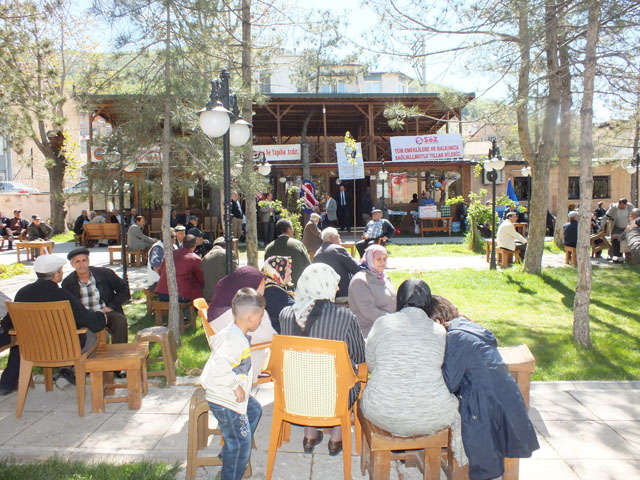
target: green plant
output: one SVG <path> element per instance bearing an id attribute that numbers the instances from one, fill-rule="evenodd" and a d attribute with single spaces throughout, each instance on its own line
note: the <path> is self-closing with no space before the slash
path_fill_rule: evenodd
<path id="1" fill-rule="evenodd" d="M 265 207 L 272 206 L 278 214 L 281 219 L 286 219 L 291 221 L 294 230 L 294 234 L 295 238 L 301 238 L 302 233 L 303 229 L 301 222 L 301 214 L 293 212 L 284 207 L 283 203 L 279 200 L 265 201 L 267 200 L 262 200 L 258 202 L 258 207 Z M 298 210 L 301 205 L 300 201 L 296 203 Z"/>
<path id="2" fill-rule="evenodd" d="M 490 222 L 492 209 L 491 206 L 485 205 L 480 199 L 486 195 L 486 189 L 481 189 L 477 194 L 473 192 L 469 192 L 469 201 L 467 209 L 467 217 L 469 220 L 469 231 L 465 237 L 465 242 L 468 248 L 474 251 L 479 252 L 484 251 L 484 244 L 479 233 L 478 227 Z M 461 195 L 456 197 L 450 198 L 446 201 L 447 206 L 461 203 L 465 203 L 464 199 Z M 499 220 L 497 214 L 494 220 L 494 229 Z"/>

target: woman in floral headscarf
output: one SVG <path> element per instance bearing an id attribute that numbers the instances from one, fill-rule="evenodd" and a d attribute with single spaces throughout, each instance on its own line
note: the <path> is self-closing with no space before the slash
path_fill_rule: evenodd
<path id="1" fill-rule="evenodd" d="M 396 291 L 385 271 L 387 264 L 387 252 L 385 248 L 374 243 L 365 250 L 361 265 L 361 269 L 352 279 L 349 286 L 349 308 L 356 316 L 363 334 L 366 337 L 376 319 L 389 313 L 394 313 L 396 309 Z"/>
<path id="2" fill-rule="evenodd" d="M 335 305 L 334 301 L 340 280 L 340 276 L 328 265 L 319 263 L 308 266 L 303 272 L 297 283 L 295 301 L 294 305 L 284 308 L 280 315 L 280 322 L 282 334 L 344 341 L 347 345 L 352 366 L 357 372 L 357 365 L 365 361 L 365 343 L 355 316 L 349 309 Z M 314 447 L 321 442 L 323 437 L 322 432 L 313 427 L 305 427 L 305 435 L 303 441 L 303 446 L 305 453 L 311 453 Z M 331 437 L 328 443 L 329 455 L 337 455 L 342 449 L 342 436 L 340 426 L 332 428 Z M 357 383 L 350 391 L 349 400 L 350 407 L 355 401 L 361 386 Z"/>
<path id="3" fill-rule="evenodd" d="M 291 283 L 292 261 L 291 257 L 283 256 L 271 256 L 266 259 L 261 272 L 266 278 L 264 297 L 266 301 L 266 311 L 270 317 L 271 323 L 275 331 L 280 333 L 279 315 L 283 308 L 294 304 L 294 295 L 293 286 Z"/>

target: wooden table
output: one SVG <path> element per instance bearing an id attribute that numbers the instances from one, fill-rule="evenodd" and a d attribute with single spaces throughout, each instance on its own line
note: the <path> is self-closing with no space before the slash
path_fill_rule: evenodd
<path id="1" fill-rule="evenodd" d="M 421 232 L 421 236 L 424 237 L 424 232 L 440 231 L 444 232 L 448 232 L 448 234 L 451 238 L 451 230 L 452 216 L 444 216 L 442 217 L 424 218 L 420 218 Z M 441 227 L 438 223 L 442 220 L 443 224 Z M 431 225 L 425 225 L 425 221 L 428 224 L 430 223 Z"/>
<path id="2" fill-rule="evenodd" d="M 521 235 L 524 237 L 526 237 L 527 223 L 515 223 L 514 226 L 515 230 Z"/>
<path id="3" fill-rule="evenodd" d="M 49 254 L 52 254 L 53 250 L 54 242 L 49 240 L 50 241 L 35 240 L 37 241 L 22 241 L 16 242 L 16 247 L 17 261 L 20 262 L 20 252 L 22 249 L 26 249 L 27 260 L 33 259 L 33 255 L 35 252 L 35 250 L 39 250 L 41 255 L 45 253 L 44 249 L 47 249 Z"/>
<path id="4" fill-rule="evenodd" d="M 355 255 L 355 242 L 341 242 L 341 246 L 346 249 L 349 249 L 350 251 L 351 256 L 354 257 Z"/>

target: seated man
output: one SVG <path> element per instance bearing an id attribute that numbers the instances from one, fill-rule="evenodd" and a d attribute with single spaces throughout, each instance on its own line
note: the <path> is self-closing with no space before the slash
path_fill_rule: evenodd
<path id="1" fill-rule="evenodd" d="M 640 216 L 640 208 L 635 208 L 631 210 L 628 218 L 629 222 L 624 231 L 620 235 L 620 243 L 621 253 L 623 253 L 626 260 L 630 262 L 630 252 L 631 252 L 627 236 L 627 232 L 631 229 L 636 227 L 636 221 Z"/>
<path id="2" fill-rule="evenodd" d="M 353 259 L 345 248 L 341 246 L 341 238 L 339 232 L 333 227 L 329 227 L 322 231 L 323 245 L 317 250 L 312 263 L 323 263 L 332 267 L 340 277 L 339 290 L 336 295 L 336 298 L 344 297 L 348 297 L 348 290 L 351 279 L 360 269 L 359 264 Z"/>
<path id="3" fill-rule="evenodd" d="M 82 210 L 80 215 L 76 218 L 74 225 L 73 230 L 76 235 L 81 236 L 84 230 L 84 224 L 89 222 L 89 218 L 86 210 Z"/>
<path id="4" fill-rule="evenodd" d="M 356 249 L 358 250 L 360 257 L 362 257 L 367 247 L 373 243 L 377 243 L 380 238 L 383 244 L 387 242 L 390 237 L 395 233 L 395 229 L 391 223 L 387 220 L 382 218 L 383 214 L 382 210 L 377 208 L 372 211 L 372 220 L 368 222 L 362 236 L 362 240 L 356 243 Z"/>
<path id="5" fill-rule="evenodd" d="M 202 289 L 204 282 L 201 265 L 201 258 L 194 251 L 196 247 L 196 238 L 192 235 L 185 235 L 182 248 L 173 251 L 173 258 L 175 266 L 176 278 L 178 289 L 178 301 L 185 302 L 191 301 L 196 298 L 202 297 Z M 166 270 L 166 259 L 162 262 L 160 277 L 156 290 L 159 300 L 165 302 L 169 301 L 169 293 Z"/>
<path id="6" fill-rule="evenodd" d="M 96 211 L 92 210 L 90 213 L 89 222 L 91 224 L 97 224 L 106 223 L 106 218 L 102 215 L 97 215 Z"/>
<path id="7" fill-rule="evenodd" d="M 321 230 L 317 227 L 322 217 L 318 214 L 312 213 L 309 221 L 305 227 L 303 233 L 302 241 L 306 248 L 309 254 L 315 253 L 322 244 L 323 242 L 321 235 Z"/>
<path id="8" fill-rule="evenodd" d="M 5 217 L 2 212 L 1 210 L 0 213 L 0 234 L 1 236 L 5 236 L 12 239 L 13 235 L 9 228 L 8 227 L 9 222 L 9 218 Z"/>
<path id="9" fill-rule="evenodd" d="M 628 263 L 635 264 L 640 264 L 640 218 L 636 218 L 633 222 L 629 224 L 625 232 L 625 238 L 628 245 L 628 249 L 629 251 L 626 258 L 627 258 Z"/>
<path id="10" fill-rule="evenodd" d="M 514 223 L 517 223 L 517 215 L 514 211 L 507 214 L 507 219 L 501 223 L 497 231 L 496 242 L 497 247 L 513 252 L 517 250 L 521 252 L 521 258 L 524 258 L 527 240 L 515 230 Z"/>
<path id="11" fill-rule="evenodd" d="M 211 302 L 213 297 L 214 289 L 219 280 L 226 275 L 226 243 L 224 237 L 219 237 L 214 242 L 213 247 L 202 259 L 201 263 L 204 280 L 203 297 L 207 302 Z M 238 266 L 238 261 L 233 251 L 232 273 Z"/>
<path id="12" fill-rule="evenodd" d="M 191 216 L 191 210 L 189 206 L 188 206 L 184 208 L 184 213 L 180 214 L 177 215 L 176 220 L 176 221 L 178 225 L 182 225 L 186 227 L 188 223 Z"/>
<path id="13" fill-rule="evenodd" d="M 114 207 L 112 210 L 110 219 L 109 223 L 121 223 L 121 216 L 119 211 Z"/>
<path id="14" fill-rule="evenodd" d="M 294 238 L 294 231 L 291 221 L 284 219 L 279 219 L 275 226 L 275 231 L 276 239 L 269 243 L 265 249 L 264 255 L 264 259 L 274 256 L 292 257 L 292 282 L 295 286 L 303 271 L 310 263 L 309 257 L 306 248 L 302 242 Z"/>
<path id="15" fill-rule="evenodd" d="M 16 294 L 15 302 L 48 302 L 69 300 L 77 328 L 88 327 L 89 333 L 80 335 L 80 342 L 83 353 L 97 342 L 96 332 L 104 329 L 106 318 L 104 313 L 99 311 L 92 312 L 85 309 L 78 299 L 65 290 L 58 287 L 63 275 L 62 271 L 65 261 L 57 256 L 46 254 L 38 257 L 34 263 L 34 269 L 37 277 L 36 281 L 21 288 Z M 8 394 L 17 389 L 19 374 L 20 360 L 18 347 L 13 347 L 10 352 L 7 367 L 4 371 L 0 380 L 0 396 Z M 7 345 L 10 340 L 8 332 L 14 327 L 8 314 L 1 322 L 0 345 Z M 64 369 L 60 368 L 60 374 L 71 383 L 75 383 L 75 377 L 69 368 Z"/>
<path id="16" fill-rule="evenodd" d="M 154 239 L 144 234 L 143 229 L 145 225 L 145 218 L 141 215 L 135 217 L 135 223 L 129 227 L 127 235 L 127 248 L 129 252 L 144 250 L 146 250 L 152 246 L 155 241 Z"/>
<path id="17" fill-rule="evenodd" d="M 578 212 L 574 211 L 570 211 L 568 215 L 569 222 L 568 222 L 563 225 L 564 241 L 564 246 L 576 248 L 578 237 Z"/>
<path id="18" fill-rule="evenodd" d="M 49 240 L 49 238 L 53 232 L 52 227 L 45 223 L 41 221 L 41 217 L 38 215 L 32 215 L 32 222 L 27 228 L 27 234 L 28 240 L 32 241 L 37 240 Z"/>
<path id="19" fill-rule="evenodd" d="M 27 220 L 21 217 L 21 210 L 14 210 L 14 218 L 10 219 L 7 226 L 8 232 L 12 232 L 9 236 L 9 245 L 8 249 L 11 250 L 12 249 L 13 237 L 20 237 L 23 231 L 25 234 L 29 224 Z"/>
<path id="20" fill-rule="evenodd" d="M 196 249 L 193 251 L 202 259 L 206 253 L 212 248 L 209 240 L 205 239 L 202 231 L 197 227 L 191 227 L 186 233 L 192 235 L 196 238 Z"/>
<path id="21" fill-rule="evenodd" d="M 182 248 L 184 239 L 186 234 L 186 227 L 183 225 L 177 225 L 179 226 L 175 227 L 176 238 L 174 246 L 174 249 L 181 248 Z"/>
<path id="22" fill-rule="evenodd" d="M 147 288 L 155 293 L 155 289 L 160 278 L 161 267 L 164 257 L 164 246 L 161 238 L 152 245 L 149 251 L 148 256 L 147 273 L 148 271 Z M 174 229 L 172 227 L 171 232 L 171 243 L 174 244 L 176 236 Z"/>
<path id="23" fill-rule="evenodd" d="M 127 319 L 124 314 L 122 306 L 130 297 L 127 283 L 109 268 L 90 266 L 89 255 L 89 250 L 83 247 L 79 247 L 68 253 L 67 257 L 75 271 L 69 274 L 62 282 L 62 288 L 69 292 L 73 297 L 77 298 L 86 309 L 93 312 L 105 312 L 107 323 L 107 327 L 111 333 L 113 343 L 128 343 L 128 328 Z"/>

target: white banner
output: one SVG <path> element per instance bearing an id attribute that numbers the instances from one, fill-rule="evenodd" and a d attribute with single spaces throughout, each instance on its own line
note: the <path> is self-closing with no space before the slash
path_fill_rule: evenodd
<path id="1" fill-rule="evenodd" d="M 361 142 L 356 143 L 357 148 L 356 165 L 354 166 L 349 160 L 344 150 L 345 142 L 341 143 L 336 143 L 336 151 L 338 167 L 339 177 L 342 180 L 348 180 L 361 179 L 365 177 L 364 172 L 364 164 L 362 155 Z"/>
<path id="2" fill-rule="evenodd" d="M 301 144 L 286 144 L 284 145 L 253 145 L 254 159 L 256 161 L 262 161 L 262 155 L 263 153 L 269 163 L 281 161 L 301 161 Z"/>
<path id="3" fill-rule="evenodd" d="M 392 154 L 392 161 L 409 162 L 441 161 L 462 158 L 463 154 L 462 136 L 460 134 L 451 133 L 444 134 L 413 136 L 391 137 L 390 142 Z"/>

